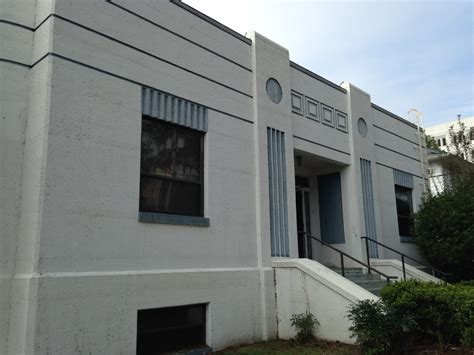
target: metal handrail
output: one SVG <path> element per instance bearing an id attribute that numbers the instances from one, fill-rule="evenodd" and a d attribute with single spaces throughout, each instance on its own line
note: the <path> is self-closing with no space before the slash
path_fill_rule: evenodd
<path id="1" fill-rule="evenodd" d="M 369 275 L 373 271 L 385 278 L 386 278 L 389 283 L 391 279 L 397 279 L 397 276 L 389 276 L 382 272 L 361 261 L 342 251 L 336 248 L 320 239 L 309 234 L 302 231 L 297 233 L 305 236 L 305 242 L 307 237 L 311 240 L 314 240 L 318 242 L 322 245 L 330 248 L 339 253 L 340 257 L 342 277 L 343 275 L 345 278 L 344 256 L 350 259 L 367 268 Z"/>
<path id="2" fill-rule="evenodd" d="M 378 241 L 368 237 L 362 235 L 361 239 L 365 239 L 367 259 L 367 262 L 370 266 L 370 260 L 369 247 L 368 242 L 370 241 L 400 255 L 401 257 L 403 277 L 405 281 L 406 279 L 405 258 L 409 259 L 417 263 L 422 265 L 422 266 L 430 268 L 432 271 L 432 275 L 436 277 L 436 273 L 442 275 L 442 279 L 447 283 L 447 277 L 451 273 L 447 273 L 432 266 L 420 261 L 401 252 Z"/>

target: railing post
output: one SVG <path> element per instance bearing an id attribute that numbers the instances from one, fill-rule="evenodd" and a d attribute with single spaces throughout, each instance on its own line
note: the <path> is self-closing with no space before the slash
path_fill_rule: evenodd
<path id="1" fill-rule="evenodd" d="M 401 257 L 402 265 L 403 275 L 403 279 L 406 280 L 406 274 L 405 265 L 404 256 L 402 253 Z"/>
<path id="2" fill-rule="evenodd" d="M 304 244 L 305 258 L 308 258 L 307 241 L 308 241 L 307 236 L 305 232 L 302 232 L 304 237 Z"/>
<path id="3" fill-rule="evenodd" d="M 372 273 L 371 272 L 370 263 L 370 261 L 369 247 L 368 242 L 369 242 L 367 238 L 365 238 L 366 249 L 367 261 L 367 265 L 369 266 L 368 269 L 368 274 Z"/>
<path id="4" fill-rule="evenodd" d="M 341 252 L 340 256 L 341 262 L 341 268 L 342 276 L 345 277 L 344 261 L 344 256 Z"/>

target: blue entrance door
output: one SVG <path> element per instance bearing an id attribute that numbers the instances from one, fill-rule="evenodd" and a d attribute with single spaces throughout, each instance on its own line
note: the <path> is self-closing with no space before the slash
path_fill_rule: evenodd
<path id="1" fill-rule="evenodd" d="M 318 176 L 318 184 L 319 206 L 320 216 L 321 238 L 325 242 L 333 244 L 338 244 L 346 242 L 345 241 L 342 203 L 341 182 L 340 172 Z"/>

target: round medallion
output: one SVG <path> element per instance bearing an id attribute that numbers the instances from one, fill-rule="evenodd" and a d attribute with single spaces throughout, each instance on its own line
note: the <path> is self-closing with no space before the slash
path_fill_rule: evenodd
<path id="1" fill-rule="evenodd" d="M 268 96 L 272 102 L 277 103 L 281 102 L 282 98 L 282 89 L 280 85 L 276 79 L 272 78 L 270 78 L 269 80 L 268 78 L 266 85 L 266 89 Z"/>
<path id="2" fill-rule="evenodd" d="M 359 118 L 358 121 L 358 131 L 360 135 L 364 138 L 366 137 L 368 132 L 368 128 L 366 122 L 363 118 Z"/>

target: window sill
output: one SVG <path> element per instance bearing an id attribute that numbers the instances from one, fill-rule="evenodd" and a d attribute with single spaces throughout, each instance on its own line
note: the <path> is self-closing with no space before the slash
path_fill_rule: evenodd
<path id="1" fill-rule="evenodd" d="M 210 223 L 209 218 L 181 215 L 177 215 L 161 213 L 143 212 L 139 212 L 138 219 L 139 222 L 150 223 L 166 224 L 177 225 L 182 225 L 204 227 L 209 227 Z"/>
<path id="2" fill-rule="evenodd" d="M 400 242 L 405 243 L 411 243 L 416 244 L 416 238 L 411 236 L 400 236 Z"/>

